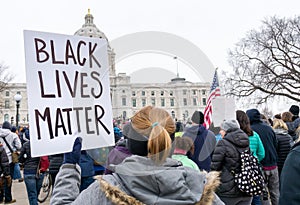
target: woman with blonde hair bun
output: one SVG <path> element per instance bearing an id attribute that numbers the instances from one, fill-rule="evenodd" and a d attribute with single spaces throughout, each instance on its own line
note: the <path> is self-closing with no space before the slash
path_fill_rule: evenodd
<path id="1" fill-rule="evenodd" d="M 172 144 L 170 134 L 175 133 L 175 124 L 169 113 L 163 109 L 149 106 L 143 108 L 134 115 L 131 120 L 123 129 L 124 137 L 128 139 L 127 147 L 133 155 L 124 159 L 122 163 L 115 165 L 109 165 L 113 172 L 113 175 L 105 175 L 99 178 L 84 191 L 79 194 L 80 178 L 80 168 L 76 159 L 80 158 L 81 142 L 80 136 L 75 140 L 72 153 L 65 153 L 64 157 L 65 161 L 58 174 L 50 203 L 51 205 L 58 204 L 76 204 L 81 205 L 85 204 L 94 205 L 103 204 L 107 205 L 118 204 L 142 205 L 147 204 L 167 205 L 171 204 L 176 205 L 186 205 L 190 204 L 205 205 L 221 205 L 225 204 L 216 196 L 214 190 L 219 186 L 219 172 L 209 172 L 211 173 L 200 172 L 191 168 L 182 166 L 182 163 L 169 157 Z"/>
<path id="2" fill-rule="evenodd" d="M 278 173 L 280 179 L 281 172 L 285 161 L 287 156 L 291 149 L 294 143 L 292 138 L 288 133 L 288 128 L 285 122 L 281 119 L 274 119 L 273 122 L 273 128 L 276 135 L 277 140 L 278 144 L 277 149 L 277 155 L 278 157 L 277 159 Z"/>
<path id="3" fill-rule="evenodd" d="M 149 136 L 148 143 L 148 155 L 157 163 L 161 163 L 165 161 L 165 160 L 170 154 L 172 144 L 170 136 L 172 134 L 175 132 L 175 124 L 172 118 L 167 111 L 162 109 L 153 107 L 151 106 L 147 106 L 134 115 L 131 119 L 131 123 L 133 128 L 138 132 L 146 136 Z"/>

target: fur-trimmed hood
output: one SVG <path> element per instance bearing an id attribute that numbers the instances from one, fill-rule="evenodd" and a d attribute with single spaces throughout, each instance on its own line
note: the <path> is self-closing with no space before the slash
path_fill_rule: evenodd
<path id="1" fill-rule="evenodd" d="M 211 172 L 207 174 L 206 172 L 201 172 L 182 166 L 180 162 L 168 158 L 164 164 L 160 166 L 154 164 L 152 160 L 145 157 L 133 156 L 132 157 L 126 158 L 122 164 L 116 166 L 114 177 L 118 178 L 127 189 L 126 192 L 133 196 L 128 195 L 116 186 L 112 186 L 103 179 L 98 179 L 102 190 L 111 201 L 116 204 L 131 204 L 135 205 L 148 204 L 173 204 L 180 205 L 195 204 L 199 205 L 224 204 L 215 197 L 214 190 L 220 185 L 219 172 Z"/>
<path id="2" fill-rule="evenodd" d="M 147 205 L 132 196 L 130 196 L 121 190 L 116 186 L 114 186 L 105 181 L 101 176 L 97 176 L 99 177 L 96 177 L 100 185 L 100 188 L 105 195 L 113 204 L 124 205 Z M 220 172 L 213 171 L 206 174 L 205 172 L 207 181 L 205 185 L 203 192 L 199 201 L 194 204 L 197 205 L 206 205 L 221 204 L 225 204 L 219 200 L 219 199 L 214 196 L 216 196 L 214 192 L 219 185 L 220 184 L 219 173 Z"/>
<path id="3" fill-rule="evenodd" d="M 97 180 L 81 193 L 79 193 L 80 179 L 80 166 L 77 164 L 63 164 L 57 176 L 50 203 L 52 205 L 100 205 L 140 205 L 144 204 L 151 205 L 155 204 L 160 205 L 218 205 L 225 205 L 215 194 L 214 191 L 218 186 L 220 182 L 218 172 L 211 172 L 207 173 L 194 170 L 188 167 L 179 166 L 177 167 L 169 167 L 169 171 L 159 172 L 167 177 L 162 178 L 162 175 L 156 175 L 158 172 L 152 169 L 152 173 L 146 177 L 142 178 L 136 175 L 136 178 L 145 179 L 153 179 L 152 183 L 150 180 L 144 181 L 132 180 L 132 184 L 128 183 L 124 183 L 124 178 L 119 177 L 119 174 L 107 175 L 100 176 L 103 178 Z M 134 165 L 136 160 L 129 157 L 131 163 Z M 178 177 L 171 179 L 175 175 L 180 175 L 183 177 Z M 136 172 L 133 168 L 129 173 Z M 163 188 L 167 188 L 168 192 L 161 189 Z M 149 167 L 143 169 L 149 170 Z M 144 190 L 140 188 L 144 186 Z M 173 176 L 172 172 L 176 173 Z M 158 178 L 155 180 L 155 176 Z M 150 191 L 156 191 L 153 193 Z"/>

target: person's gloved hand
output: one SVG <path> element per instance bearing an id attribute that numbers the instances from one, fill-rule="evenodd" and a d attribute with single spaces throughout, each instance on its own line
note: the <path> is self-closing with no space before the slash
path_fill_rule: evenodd
<path id="1" fill-rule="evenodd" d="M 64 155 L 64 159 L 63 163 L 76 164 L 76 163 L 79 164 L 81 152 L 82 143 L 82 139 L 81 137 L 77 137 L 74 142 L 73 148 L 72 152 L 66 153 Z"/>

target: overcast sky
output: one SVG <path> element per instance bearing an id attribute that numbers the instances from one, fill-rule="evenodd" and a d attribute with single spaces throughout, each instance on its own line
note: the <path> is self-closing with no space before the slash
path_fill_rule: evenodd
<path id="1" fill-rule="evenodd" d="M 215 67 L 218 67 L 223 70 L 230 69 L 227 60 L 227 52 L 229 48 L 233 48 L 235 43 L 240 39 L 244 37 L 247 31 L 259 28 L 263 19 L 267 17 L 276 15 L 280 17 L 293 17 L 299 14 L 300 0 L 253 0 L 249 1 L 235 0 L 212 0 L 208 1 L 198 0 L 153 0 L 149 1 L 141 0 L 92 0 L 75 0 L 69 1 L 59 0 L 43 1 L 31 0 L 21 1 L 12 0 L 2 2 L 0 9 L 1 26 L 0 51 L 0 61 L 9 67 L 11 71 L 16 74 L 15 82 L 26 82 L 25 70 L 23 30 L 33 30 L 73 35 L 84 23 L 84 18 L 89 7 L 94 18 L 94 22 L 100 30 L 104 32 L 110 41 L 127 34 L 142 31 L 157 31 L 168 32 L 177 35 L 190 41 L 199 47 L 207 56 Z"/>

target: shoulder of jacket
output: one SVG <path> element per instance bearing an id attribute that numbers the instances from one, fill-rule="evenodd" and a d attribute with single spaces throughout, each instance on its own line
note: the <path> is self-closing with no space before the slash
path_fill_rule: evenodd
<path id="1" fill-rule="evenodd" d="M 114 204 L 134 205 L 146 205 L 135 198 L 131 196 L 130 196 L 121 190 L 116 186 L 114 186 L 105 181 L 101 176 L 97 176 L 99 177 L 95 177 L 99 183 L 100 184 L 100 188 L 101 190 L 110 201 Z"/>

